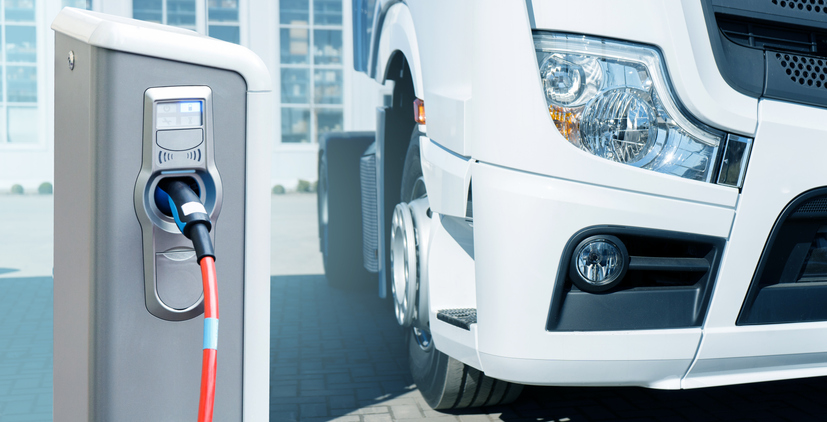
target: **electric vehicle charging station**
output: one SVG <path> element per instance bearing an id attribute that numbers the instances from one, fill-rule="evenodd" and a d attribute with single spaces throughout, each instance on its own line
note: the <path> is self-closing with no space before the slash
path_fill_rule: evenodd
<path id="1" fill-rule="evenodd" d="M 66 7 L 51 25 L 55 33 L 55 194 L 54 307 L 54 421 L 177 421 L 194 419 L 198 408 L 202 344 L 204 297 L 193 243 L 181 233 L 175 219 L 155 197 L 159 184 L 178 179 L 189 185 L 201 201 L 184 204 L 183 214 L 202 213 L 208 217 L 215 251 L 221 318 L 214 415 L 218 421 L 265 421 L 269 414 L 269 282 L 271 95 L 270 77 L 264 63 L 248 49 L 175 28 Z"/>

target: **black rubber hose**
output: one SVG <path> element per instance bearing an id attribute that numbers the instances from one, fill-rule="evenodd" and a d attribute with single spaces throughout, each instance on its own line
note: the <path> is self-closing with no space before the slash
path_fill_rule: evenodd
<path id="1" fill-rule="evenodd" d="M 164 179 L 159 182 L 158 188 L 168 195 L 171 211 L 177 226 L 186 237 L 192 240 L 199 264 L 203 257 L 208 256 L 215 258 L 215 254 L 209 233 L 211 229 L 211 221 L 199 197 L 188 184 L 178 179 Z"/>
<path id="2" fill-rule="evenodd" d="M 203 257 L 209 256 L 215 259 L 215 253 L 213 245 L 210 238 L 209 229 L 203 224 L 198 223 L 192 226 L 189 237 L 192 241 L 199 264 Z"/>

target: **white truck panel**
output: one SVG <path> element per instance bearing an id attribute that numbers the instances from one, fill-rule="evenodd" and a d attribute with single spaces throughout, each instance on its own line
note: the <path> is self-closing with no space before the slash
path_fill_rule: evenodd
<path id="1" fill-rule="evenodd" d="M 788 324 L 757 327 L 731 327 L 719 329 L 706 329 L 701 347 L 703 355 L 699 355 L 682 384 L 682 388 L 695 388 L 818 376 L 827 375 L 827 344 L 824 340 L 827 323 L 819 322 L 792 325 Z"/>
<path id="2" fill-rule="evenodd" d="M 641 386 L 662 389 L 680 389 L 681 375 L 690 362 L 691 358 L 675 360 L 564 360 L 545 359 L 541 360 L 511 358 L 480 353 L 480 359 L 487 375 L 500 379 L 530 385 L 547 385 L 551 382 L 558 386 L 599 386 L 603 385 L 626 386 Z M 592 347 L 605 348 L 614 345 L 586 337 L 577 342 L 567 342 L 566 347 L 581 349 Z M 675 340 L 668 335 L 660 340 L 665 342 Z M 681 346 L 691 346 L 691 342 L 680 342 Z"/>
<path id="3" fill-rule="evenodd" d="M 475 368 L 481 368 L 477 353 L 477 331 L 475 326 L 470 330 L 465 330 L 446 323 L 437 318 L 436 312 L 443 309 L 476 308 L 475 265 L 474 259 L 446 230 L 438 213 L 432 218 L 428 273 L 428 288 L 430 312 L 429 321 L 434 344 L 438 350 Z"/>
<path id="4" fill-rule="evenodd" d="M 472 16 L 470 12 L 474 6 L 474 2 L 470 0 L 445 1 L 441 0 L 412 1 L 409 6 L 414 22 L 428 22 L 416 32 L 422 63 L 422 73 L 425 92 L 421 98 L 425 100 L 428 129 L 428 136 L 448 149 L 464 156 L 470 156 L 471 152 L 466 141 L 466 128 L 472 123 L 468 120 L 467 113 L 472 94 L 471 79 L 467 76 L 471 73 L 472 59 L 470 46 L 473 42 L 472 37 Z"/>
<path id="5" fill-rule="evenodd" d="M 429 191 L 429 199 L 431 208 L 437 213 L 459 217 L 465 217 L 467 208 L 466 195 L 468 191 L 470 179 L 470 160 L 455 153 L 426 137 L 420 136 L 420 147 L 423 176 L 427 187 L 436 187 Z"/>
<path id="6" fill-rule="evenodd" d="M 761 123 L 755 140 L 741 199 L 739 203 L 727 252 L 718 278 L 728 282 L 716 285 L 705 327 L 727 327 L 734 324 L 753 274 L 744 268 L 754 269 L 774 223 L 787 204 L 800 193 L 816 187 L 827 185 L 827 174 L 824 170 L 824 156 L 816 152 L 823 150 L 827 132 L 823 124 L 827 117 L 827 110 L 818 108 L 763 99 L 760 104 Z M 795 146 L 791 146 L 791 140 L 795 140 Z"/>
<path id="7" fill-rule="evenodd" d="M 408 61 L 413 80 L 414 90 L 417 96 L 421 98 L 423 94 L 422 74 L 419 50 L 413 22 L 409 9 L 404 3 L 397 3 L 389 8 L 385 17 L 382 28 L 377 54 L 375 79 L 379 84 L 384 84 L 386 75 L 387 65 L 392 54 L 397 51 L 401 52 Z"/>
<path id="8" fill-rule="evenodd" d="M 827 373 L 827 365 L 823 356 L 827 356 L 827 323 L 823 322 L 748 326 L 734 326 L 754 273 L 743 269 L 754 269 L 777 218 L 790 201 L 804 191 L 827 184 L 823 155 L 814 152 L 821 150 L 827 135 L 823 123 L 827 117 L 827 110 L 769 100 L 761 100 L 759 108 L 760 123 L 754 144 L 742 198 L 739 203 L 727 252 L 724 257 L 716 286 L 705 325 L 704 339 L 698 354 L 698 360 L 687 378 L 687 387 L 713 385 L 817 375 Z M 781 365 L 804 365 L 809 371 L 787 372 Z M 791 147 L 790 140 L 795 140 L 795 147 Z M 721 371 L 729 376 L 721 376 Z"/>

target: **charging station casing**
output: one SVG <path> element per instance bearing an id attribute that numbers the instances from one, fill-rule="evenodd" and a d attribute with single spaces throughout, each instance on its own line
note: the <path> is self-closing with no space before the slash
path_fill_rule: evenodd
<path id="1" fill-rule="evenodd" d="M 54 421 L 177 421 L 194 419 L 198 408 L 203 323 L 197 294 L 193 296 L 191 276 L 189 287 L 180 289 L 166 268 L 182 269 L 177 263 L 149 264 L 160 254 L 169 261 L 190 259 L 163 218 L 145 198 L 162 175 L 189 175 L 199 186 L 212 220 L 221 312 L 214 420 L 259 421 L 269 418 L 269 326 L 270 194 L 269 190 L 272 105 L 270 76 L 261 60 L 246 48 L 201 36 L 186 30 L 67 8 L 55 19 L 55 174 L 54 335 Z M 169 142 L 190 142 L 177 134 L 173 140 L 165 133 L 160 143 L 155 131 L 147 137 L 147 103 L 202 103 L 202 125 L 180 127 L 183 131 L 201 127 L 205 143 L 177 152 Z M 152 310 L 153 281 L 148 272 L 163 272 L 170 287 L 162 295 L 192 298 Z M 167 166 L 146 167 L 147 141 L 172 155 L 159 157 Z M 199 272 L 193 259 L 192 271 Z M 209 155 L 214 162 L 202 161 Z"/>

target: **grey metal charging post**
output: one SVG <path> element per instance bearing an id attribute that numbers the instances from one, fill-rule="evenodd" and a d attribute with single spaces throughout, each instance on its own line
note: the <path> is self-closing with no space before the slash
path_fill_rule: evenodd
<path id="1" fill-rule="evenodd" d="M 182 178 L 196 188 L 213 225 L 221 321 L 218 345 L 218 369 L 214 415 L 216 421 L 260 421 L 269 418 L 269 267 L 271 102 L 269 74 L 260 59 L 248 49 L 174 28 L 68 8 L 61 11 L 51 27 L 55 30 L 55 212 L 54 291 L 54 421 L 179 421 L 196 419 L 201 368 L 203 296 L 200 273 L 190 242 L 177 229 L 173 220 L 156 205 L 154 191 L 163 178 Z"/>

